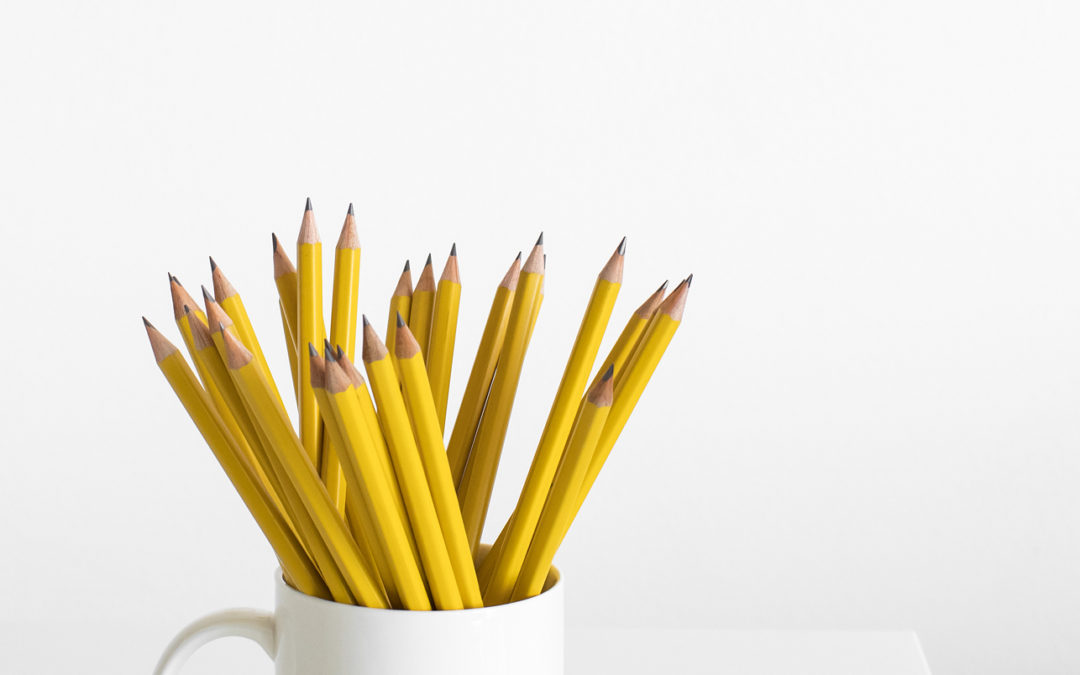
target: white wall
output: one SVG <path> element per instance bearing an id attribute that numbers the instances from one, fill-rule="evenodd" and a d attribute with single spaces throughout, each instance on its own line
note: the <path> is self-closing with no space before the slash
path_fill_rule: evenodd
<path id="1" fill-rule="evenodd" d="M 454 395 L 460 394 L 494 284 L 516 251 L 545 230 L 549 256 L 547 291 L 492 508 L 504 517 L 523 476 L 594 274 L 623 233 L 629 236 L 626 281 L 615 313 L 618 324 L 661 279 L 696 274 L 685 322 L 558 560 L 570 582 L 570 625 L 915 628 L 937 674 L 1074 673 L 1080 670 L 1078 505 L 1080 373 L 1077 44 L 1078 10 L 1067 2 L 799 2 L 342 3 L 309 9 L 263 3 L 25 3 L 0 14 L 0 185 L 4 207 L 3 467 L 0 472 L 1 671 L 62 671 L 56 635 L 74 629 L 93 663 L 109 663 L 113 672 L 146 672 L 170 632 L 196 614 L 227 604 L 269 604 L 271 555 L 154 366 L 138 317 L 143 312 L 172 334 L 165 271 L 198 290 L 212 253 L 242 292 L 280 377 L 286 377 L 269 258 L 269 231 L 293 240 L 305 196 L 313 197 L 324 236 L 333 242 L 347 201 L 356 201 L 364 248 L 362 304 L 380 323 L 401 262 L 459 244 L 465 288 Z M 137 631 L 128 645 L 110 631 Z"/>

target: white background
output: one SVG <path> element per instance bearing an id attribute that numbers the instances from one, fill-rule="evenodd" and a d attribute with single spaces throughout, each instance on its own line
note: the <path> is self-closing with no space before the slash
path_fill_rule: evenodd
<path id="1" fill-rule="evenodd" d="M 138 316 L 144 313 L 174 338 L 165 272 L 175 273 L 196 295 L 212 253 L 242 294 L 280 380 L 287 377 L 270 263 L 270 231 L 293 242 L 305 197 L 312 196 L 324 238 L 334 242 L 347 203 L 355 200 L 363 245 L 362 306 L 381 328 L 400 264 L 458 245 L 465 287 L 452 397 L 460 395 L 494 287 L 514 255 L 545 230 L 549 256 L 546 299 L 526 365 L 492 508 L 494 521 L 506 516 L 526 470 L 593 278 L 622 234 L 629 237 L 625 279 L 611 333 L 661 280 L 696 273 L 684 323 L 558 559 L 568 579 L 569 626 L 917 629 L 936 674 L 1080 672 L 1080 362 L 1078 11 L 1066 2 L 509 2 L 343 3 L 309 8 L 271 3 L 21 3 L 0 13 L 0 191 L 3 197 L 2 465 L 0 469 L 0 672 L 69 672 L 76 655 L 88 671 L 145 673 L 175 628 L 222 605 L 270 605 L 271 553 L 155 367 Z M 195 657 L 192 673 L 267 668 L 252 646 L 222 643 Z"/>

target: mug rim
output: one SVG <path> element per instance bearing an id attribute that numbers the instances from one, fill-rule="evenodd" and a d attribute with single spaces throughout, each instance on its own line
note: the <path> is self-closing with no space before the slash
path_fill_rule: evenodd
<path id="1" fill-rule="evenodd" d="M 520 608 L 543 601 L 556 589 L 561 590 L 562 582 L 562 576 L 560 570 L 553 564 L 549 570 L 544 589 L 538 595 L 520 600 L 498 605 L 450 610 L 413 610 L 394 608 L 374 608 L 361 605 L 352 605 L 308 595 L 297 590 L 285 582 L 282 570 L 278 566 L 275 570 L 275 585 L 278 592 L 284 592 L 293 597 L 294 601 L 311 603 L 317 606 L 325 605 L 352 610 L 371 612 L 388 612 L 405 613 L 413 615 L 455 615 L 465 612 L 475 613 L 502 610 L 509 608 Z"/>

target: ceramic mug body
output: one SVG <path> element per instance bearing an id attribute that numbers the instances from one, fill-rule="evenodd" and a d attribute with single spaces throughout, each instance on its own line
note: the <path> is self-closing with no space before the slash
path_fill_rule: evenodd
<path id="1" fill-rule="evenodd" d="M 212 615 L 192 624 L 172 641 L 155 670 L 155 675 L 176 675 L 189 655 L 202 645 L 217 638 L 234 635 L 256 640 L 274 661 L 277 675 L 503 675 L 559 675 L 563 673 L 564 627 L 564 597 L 559 572 L 552 567 L 543 593 L 530 599 L 493 607 L 448 611 L 414 611 L 375 609 L 341 604 L 304 595 L 284 584 L 279 571 L 276 577 L 276 606 L 273 614 L 251 610 L 232 610 Z"/>

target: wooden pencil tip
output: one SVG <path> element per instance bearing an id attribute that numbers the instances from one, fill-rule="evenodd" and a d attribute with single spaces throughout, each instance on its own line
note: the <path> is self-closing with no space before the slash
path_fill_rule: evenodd
<path id="1" fill-rule="evenodd" d="M 522 257 L 522 251 L 519 251 L 517 254 L 516 259 L 517 261 L 521 261 Z"/>
<path id="2" fill-rule="evenodd" d="M 386 346 L 378 336 L 373 327 L 365 319 L 363 331 L 363 338 L 362 357 L 365 363 L 370 363 L 378 361 L 386 357 L 388 353 Z"/>
<path id="3" fill-rule="evenodd" d="M 545 233 L 541 232 L 535 244 L 535 246 L 542 246 L 544 242 L 544 234 Z"/>
<path id="4" fill-rule="evenodd" d="M 452 257 L 456 257 L 457 255 L 456 243 L 455 241 L 452 245 L 450 253 L 451 258 Z"/>
<path id="5" fill-rule="evenodd" d="M 407 259 L 405 262 L 402 273 L 409 272 L 411 268 L 410 263 L 411 262 Z"/>
<path id="6" fill-rule="evenodd" d="M 614 371 L 614 363 L 608 365 L 608 368 L 603 374 L 601 378 L 601 382 L 606 381 L 613 377 Z"/>
<path id="7" fill-rule="evenodd" d="M 397 319 L 396 338 L 394 342 L 395 352 L 395 356 L 399 359 L 407 359 L 411 358 L 420 352 L 420 348 L 419 344 L 412 333 L 399 314 Z"/>
<path id="8" fill-rule="evenodd" d="M 617 251 L 620 256 L 625 254 L 627 238 L 628 237 L 624 236 L 621 241 L 618 247 Z"/>
<path id="9" fill-rule="evenodd" d="M 144 327 L 150 329 L 155 327 L 148 321 L 148 320 L 145 316 L 141 316 L 142 320 L 144 324 Z"/>
<path id="10" fill-rule="evenodd" d="M 216 270 L 217 269 L 217 265 L 212 256 L 209 256 L 209 261 L 211 269 L 212 272 Z"/>
<path id="11" fill-rule="evenodd" d="M 253 358 L 253 354 L 234 336 L 226 330 L 224 324 L 218 322 L 218 329 L 222 334 L 224 342 L 226 355 L 226 365 L 231 369 L 237 369 L 251 362 Z"/>
<path id="12" fill-rule="evenodd" d="M 669 281 L 665 280 L 658 288 L 655 292 L 660 292 L 665 291 L 668 285 Z"/>
<path id="13" fill-rule="evenodd" d="M 614 283 L 621 283 L 623 275 L 624 259 L 624 254 L 626 238 L 624 237 L 615 251 L 609 259 L 599 274 L 599 279 L 605 280 Z"/>
<path id="14" fill-rule="evenodd" d="M 693 278 L 693 274 L 692 273 L 687 277 L 686 282 L 687 289 L 691 286 Z"/>
<path id="15" fill-rule="evenodd" d="M 406 325 L 404 320 L 399 311 L 397 314 L 396 312 L 396 326 L 400 328 Z"/>
<path id="16" fill-rule="evenodd" d="M 313 344 L 310 342 L 308 343 L 309 351 L 309 356 L 314 357 L 318 357 L 319 355 Z"/>
<path id="17" fill-rule="evenodd" d="M 347 215 L 352 216 L 354 216 L 354 206 L 352 202 L 350 202 L 348 206 Z"/>
<path id="18" fill-rule="evenodd" d="M 362 327 L 366 327 L 370 326 L 370 323 L 366 315 L 362 315 Z"/>
<path id="19" fill-rule="evenodd" d="M 338 345 L 336 349 L 335 357 L 336 355 L 336 360 L 341 361 L 344 357 L 344 351 L 341 345 Z"/>
<path id="20" fill-rule="evenodd" d="M 159 363 L 172 353 L 178 351 L 176 347 L 169 341 L 143 316 L 144 325 L 155 359 L 155 361 Z"/>
<path id="21" fill-rule="evenodd" d="M 310 197 L 306 198 L 305 211 L 311 211 L 313 210 L 312 203 Z"/>
<path id="22" fill-rule="evenodd" d="M 426 258 L 425 267 L 433 265 L 432 264 L 432 257 L 431 253 L 428 253 Z"/>
<path id="23" fill-rule="evenodd" d="M 214 302 L 214 297 L 208 290 L 204 284 L 200 286 L 204 299 L 209 302 Z"/>
<path id="24" fill-rule="evenodd" d="M 604 407 L 612 405 L 613 395 L 613 384 L 614 364 L 610 364 L 600 379 L 588 394 L 588 400 L 595 405 L 599 407 Z"/>
<path id="25" fill-rule="evenodd" d="M 335 350 L 331 343 L 330 343 L 329 339 L 324 339 L 324 358 L 331 362 L 335 361 Z"/>
<path id="26" fill-rule="evenodd" d="M 276 235 L 276 233 L 272 233 L 272 248 L 275 253 L 278 249 L 278 244 L 279 246 L 278 238 Z"/>

